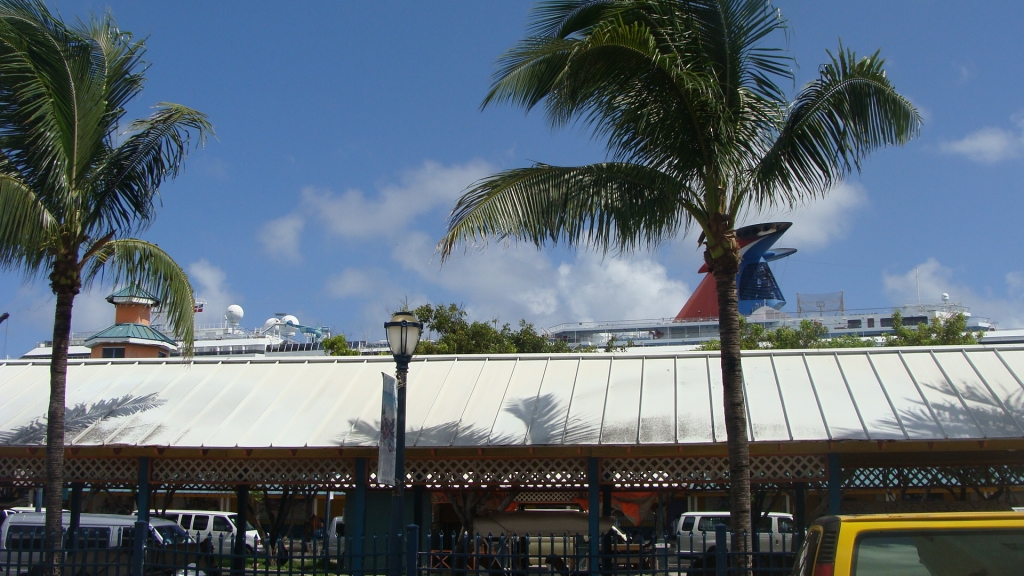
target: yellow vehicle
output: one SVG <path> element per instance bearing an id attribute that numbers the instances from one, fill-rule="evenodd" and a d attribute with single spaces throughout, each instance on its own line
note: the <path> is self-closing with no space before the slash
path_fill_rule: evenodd
<path id="1" fill-rule="evenodd" d="M 797 556 L 793 576 L 982 576 L 1024 574 L 1024 512 L 976 512 L 972 513 L 937 513 L 831 516 L 820 518 L 809 528 L 806 539 Z"/>

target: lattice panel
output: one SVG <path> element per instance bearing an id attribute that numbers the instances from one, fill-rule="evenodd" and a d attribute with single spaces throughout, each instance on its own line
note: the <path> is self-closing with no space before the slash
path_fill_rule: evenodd
<path id="1" fill-rule="evenodd" d="M 586 460 L 582 458 L 534 458 L 513 460 L 491 459 L 416 459 L 406 460 L 406 472 L 407 484 L 442 487 L 509 485 L 534 488 L 582 488 L 587 486 L 586 469 Z M 370 460 L 368 464 L 371 484 L 376 484 L 377 460 Z"/>
<path id="2" fill-rule="evenodd" d="M 729 478 L 728 459 L 716 457 L 681 457 L 677 458 L 615 458 L 602 460 L 601 470 L 602 482 L 615 484 L 624 487 L 684 487 L 708 483 L 715 484 L 727 483 Z M 751 481 L 759 483 L 819 480 L 826 477 L 826 459 L 820 456 L 782 455 L 783 456 L 751 457 Z"/>
<path id="3" fill-rule="evenodd" d="M 150 461 L 150 482 L 157 484 L 167 484 L 199 486 L 218 486 L 243 484 L 254 485 L 303 485 L 334 489 L 340 489 L 354 486 L 354 471 L 351 461 L 339 459 L 297 459 L 235 459 L 231 460 L 209 459 L 154 459 Z"/>
<path id="4" fill-rule="evenodd" d="M 999 466 L 983 467 L 924 467 L 902 468 L 861 468 L 850 470 L 844 475 L 843 488 L 926 488 L 965 487 L 995 487 L 1024 485 L 1024 466 Z"/>
<path id="5" fill-rule="evenodd" d="M 586 495 L 578 492 L 563 492 L 565 491 L 555 492 L 550 491 L 538 492 L 531 491 L 529 492 L 522 492 L 515 497 L 514 502 L 521 503 L 568 503 L 581 498 L 586 498 Z"/>
<path id="6" fill-rule="evenodd" d="M 45 478 L 45 462 L 43 458 L 0 458 L 0 478 L 4 483 L 16 485 L 34 485 L 42 482 Z"/>
<path id="7" fill-rule="evenodd" d="M 138 480 L 138 460 L 133 458 L 108 459 L 78 458 L 65 458 L 65 479 L 69 482 L 85 482 L 109 484 L 136 484 Z"/>

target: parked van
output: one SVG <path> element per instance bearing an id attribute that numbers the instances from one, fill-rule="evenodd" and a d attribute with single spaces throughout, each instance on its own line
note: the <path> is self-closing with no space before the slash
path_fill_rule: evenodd
<path id="1" fill-rule="evenodd" d="M 826 574 L 834 576 L 918 576 L 952 576 L 1020 574 L 1024 571 L 1024 512 L 976 512 L 971 513 L 888 514 L 847 516 L 829 516 L 818 519 L 809 529 L 806 540 L 798 554 L 792 576 L 812 576 Z"/>
<path id="2" fill-rule="evenodd" d="M 345 550 L 345 525 L 343 516 L 333 517 L 326 527 L 327 533 L 327 543 L 326 554 L 333 555 L 337 556 L 343 554 Z"/>
<path id="3" fill-rule="evenodd" d="M 729 526 L 731 522 L 730 513 L 722 511 L 706 511 L 704 512 L 688 512 L 681 515 L 675 523 L 675 531 L 678 555 L 684 559 L 695 559 L 715 551 L 715 528 L 719 523 Z M 793 552 L 794 522 L 791 514 L 771 512 L 762 518 L 758 527 L 759 537 L 758 548 L 759 552 Z M 731 545 L 727 540 L 727 546 Z"/>
<path id="4" fill-rule="evenodd" d="M 237 534 L 236 522 L 237 514 L 230 512 L 219 511 L 187 510 L 180 510 L 152 511 L 151 516 L 164 518 L 176 523 L 197 541 L 201 542 L 209 538 L 215 551 L 219 550 L 222 542 L 225 553 L 229 550 Z M 257 530 L 248 521 L 245 533 L 246 549 L 249 553 L 260 549 L 258 545 L 259 538 Z"/>
<path id="5" fill-rule="evenodd" d="M 132 559 L 136 517 L 127 515 L 81 514 L 79 528 L 73 537 L 66 532 L 63 546 L 67 551 L 65 565 L 77 573 L 99 576 L 129 573 Z M 10 575 L 31 573 L 41 562 L 43 558 L 45 513 L 26 512 L 11 515 L 0 529 L 0 573 Z M 155 518 L 149 522 L 147 561 L 151 573 L 173 573 L 186 568 L 194 569 L 199 545 L 178 526 L 167 520 Z M 70 524 L 70 513 L 64 512 L 63 525 L 66 531 Z"/>

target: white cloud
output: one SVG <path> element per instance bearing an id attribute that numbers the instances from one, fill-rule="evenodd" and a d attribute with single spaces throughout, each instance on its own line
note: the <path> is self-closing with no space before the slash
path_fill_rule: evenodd
<path id="1" fill-rule="evenodd" d="M 744 219 L 745 225 L 784 219 L 793 222 L 793 226 L 780 240 L 778 246 L 791 246 L 803 250 L 813 251 L 828 246 L 832 241 L 843 238 L 847 235 L 854 221 L 851 214 L 868 204 L 868 197 L 864 187 L 857 183 L 844 182 L 833 188 L 824 198 L 811 200 L 789 212 L 771 212 Z"/>
<path id="2" fill-rule="evenodd" d="M 689 297 L 690 289 L 686 283 L 669 278 L 665 266 L 647 257 L 639 257 L 631 259 L 607 258 L 602 259 L 593 254 L 581 254 L 574 264 L 563 263 L 558 270 L 559 297 L 572 313 L 569 318 L 580 320 L 606 320 L 659 318 L 674 315 Z"/>
<path id="3" fill-rule="evenodd" d="M 328 279 L 326 289 L 329 295 L 338 298 L 361 297 L 369 297 L 379 294 L 382 288 L 388 284 L 387 272 L 380 269 L 368 269 L 364 270 L 352 268 L 348 268 Z"/>
<path id="4" fill-rule="evenodd" d="M 222 269 L 212 264 L 205 259 L 201 259 L 188 265 L 188 274 L 197 298 L 201 298 L 207 302 L 203 312 L 196 314 L 196 324 L 213 324 L 220 323 L 228 306 L 232 304 L 238 303 L 238 296 L 229 288 L 226 275 Z"/>
<path id="5" fill-rule="evenodd" d="M 1010 119 L 1016 126 L 1015 130 L 993 127 L 986 127 L 969 134 L 961 139 L 943 143 L 942 150 L 948 153 L 963 155 L 974 161 L 989 164 L 1020 157 L 1024 154 L 1024 119 L 1019 113 Z"/>
<path id="6" fill-rule="evenodd" d="M 276 260 L 296 262 L 301 260 L 300 245 L 301 237 L 305 224 L 305 219 L 300 214 L 289 214 L 277 219 L 266 222 L 261 229 L 259 238 L 267 254 Z"/>
<path id="7" fill-rule="evenodd" d="M 918 303 L 918 286 L 920 291 L 920 301 L 926 303 L 940 302 L 942 293 L 949 293 L 952 302 L 959 302 L 970 309 L 972 314 L 988 318 L 1002 328 L 1024 328 L 1024 272 L 1018 271 L 1009 272 L 1005 276 L 1005 296 L 979 294 L 971 288 L 955 281 L 953 270 L 943 265 L 933 257 L 903 274 L 883 274 L 883 282 L 886 292 L 900 303 Z"/>
<path id="8" fill-rule="evenodd" d="M 426 162 L 419 168 L 405 174 L 398 183 L 382 186 L 377 193 L 369 197 L 360 190 L 349 190 L 342 194 L 335 194 L 328 190 L 307 188 L 302 191 L 301 212 L 322 222 L 326 230 L 338 236 L 350 238 L 379 238 L 410 227 L 417 218 L 440 207 L 450 209 L 463 191 L 475 181 L 493 172 L 495 168 L 480 159 L 465 164 L 447 167 L 434 162 Z"/>

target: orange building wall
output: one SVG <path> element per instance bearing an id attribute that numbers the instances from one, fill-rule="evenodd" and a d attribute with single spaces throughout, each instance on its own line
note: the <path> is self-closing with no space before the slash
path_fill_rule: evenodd
<path id="1" fill-rule="evenodd" d="M 161 351 L 166 352 L 166 349 L 160 347 L 135 344 L 105 344 L 92 347 L 90 358 L 103 358 L 103 348 L 110 348 L 125 347 L 125 358 L 158 358 Z"/>
<path id="2" fill-rule="evenodd" d="M 150 325 L 150 318 L 151 306 L 143 304 L 117 304 L 115 307 L 115 323 L 121 324 L 124 323 L 134 323 L 146 325 Z"/>

